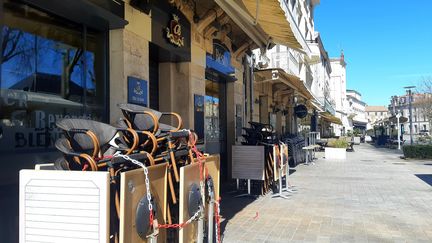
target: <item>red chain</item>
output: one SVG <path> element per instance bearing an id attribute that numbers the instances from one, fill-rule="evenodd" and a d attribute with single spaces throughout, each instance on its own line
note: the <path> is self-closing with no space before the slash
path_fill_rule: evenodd
<path id="1" fill-rule="evenodd" d="M 205 176 L 204 173 L 202 166 L 202 160 L 205 156 L 196 148 L 196 143 L 195 138 L 191 132 L 190 134 L 191 148 L 194 153 L 195 153 L 198 160 L 200 172 L 200 180 L 202 181 L 204 180 L 204 176 L 207 177 L 208 175 L 208 171 L 207 171 Z M 219 214 L 219 206 L 221 198 L 219 198 L 215 204 L 214 206 L 215 208 L 215 216 L 217 227 L 217 242 L 220 243 L 221 241 L 221 236 L 220 221 L 221 217 Z"/>
<path id="2" fill-rule="evenodd" d="M 190 147 L 191 149 L 195 154 L 197 158 L 199 164 L 200 176 L 200 181 L 204 181 L 203 161 L 202 160 L 205 156 L 197 149 L 196 144 L 195 137 L 191 132 L 189 136 Z M 218 201 L 218 202 L 215 206 L 215 212 L 216 212 L 215 216 L 218 230 L 217 235 L 217 239 L 219 243 L 221 242 L 220 218 L 220 216 L 218 210 L 218 205 L 220 201 L 220 197 Z M 182 228 L 189 224 L 187 221 L 182 223 L 176 224 L 160 224 L 159 223 L 158 228 L 166 228 L 164 229 L 173 228 Z M 152 214 L 149 215 L 152 217 Z"/>
<path id="3" fill-rule="evenodd" d="M 199 164 L 200 176 L 200 181 L 204 181 L 204 173 L 202 165 L 202 160 L 204 157 L 204 155 L 198 150 L 196 146 L 196 142 L 195 137 L 192 132 L 190 132 L 189 137 L 190 143 L 190 147 L 191 149 L 195 154 L 197 158 Z"/>
<path id="4" fill-rule="evenodd" d="M 203 181 L 204 179 L 202 163 L 202 159 L 204 156 L 201 152 L 200 153 L 196 147 L 196 141 L 195 137 L 191 132 L 189 135 L 189 145 L 192 150 L 196 155 L 198 160 L 200 173 L 200 180 Z M 171 228 L 182 228 L 189 224 L 189 222 L 187 221 L 182 223 L 176 224 L 160 224 L 159 223 L 158 228 L 164 228 L 166 229 Z"/>
<path id="5" fill-rule="evenodd" d="M 158 228 L 166 228 L 164 229 L 173 228 L 182 228 L 184 227 L 189 223 L 185 222 L 184 223 L 176 224 L 160 224 L 159 223 Z"/>
<path id="6" fill-rule="evenodd" d="M 217 242 L 220 243 L 221 243 L 221 237 L 220 220 L 221 216 L 219 214 L 219 210 L 217 209 L 221 208 L 219 206 L 221 198 L 220 198 L 216 201 L 218 202 L 214 204 L 215 210 L 214 209 L 215 213 L 215 217 L 217 226 L 217 233 L 216 231 L 217 237 Z"/>
<path id="7" fill-rule="evenodd" d="M 153 215 L 153 210 L 150 210 L 150 216 L 149 214 L 150 222 L 150 227 L 154 226 L 153 225 L 154 216 Z"/>

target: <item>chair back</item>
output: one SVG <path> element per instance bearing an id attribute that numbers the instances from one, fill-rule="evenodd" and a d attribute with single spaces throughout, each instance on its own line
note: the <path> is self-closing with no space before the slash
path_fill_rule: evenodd
<path id="1" fill-rule="evenodd" d="M 100 147 L 103 147 L 109 143 L 113 139 L 117 132 L 117 129 L 111 125 L 96 121 L 84 119 L 63 119 L 56 122 L 57 127 L 63 130 L 69 142 L 72 149 L 77 152 L 79 151 L 82 152 L 94 149 L 94 143 L 91 137 L 85 134 L 81 133 L 75 133 L 71 130 L 80 129 L 89 130 L 95 134 L 98 140 Z"/>
<path id="2" fill-rule="evenodd" d="M 123 104 L 119 104 L 118 106 L 127 120 L 132 123 L 132 127 L 135 129 L 139 130 L 152 131 L 155 125 L 153 119 L 147 114 L 140 113 L 144 111 L 152 113 L 156 117 L 158 121 L 162 115 L 162 113 L 156 110 L 151 109 L 147 107 L 132 104 L 124 103 Z"/>

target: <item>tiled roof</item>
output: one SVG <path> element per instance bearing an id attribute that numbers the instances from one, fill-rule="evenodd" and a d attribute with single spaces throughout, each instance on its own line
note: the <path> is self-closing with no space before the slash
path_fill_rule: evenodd
<path id="1" fill-rule="evenodd" d="M 366 106 L 365 108 L 365 112 L 388 112 L 388 111 L 387 107 L 383 106 Z"/>

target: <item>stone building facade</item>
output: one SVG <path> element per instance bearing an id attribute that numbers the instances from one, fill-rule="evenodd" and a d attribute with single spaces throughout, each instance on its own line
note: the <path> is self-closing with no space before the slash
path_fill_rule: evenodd
<path id="1" fill-rule="evenodd" d="M 385 119 L 389 117 L 389 111 L 387 107 L 383 106 L 369 106 L 369 105 L 365 107 L 366 116 L 368 121 L 368 129 L 372 129 L 374 124 Z"/>
<path id="2" fill-rule="evenodd" d="M 403 117 L 407 118 L 406 121 L 401 124 L 401 128 L 404 133 L 404 140 L 410 135 L 412 129 L 412 133 L 415 137 L 419 135 L 430 135 L 431 123 L 426 113 L 430 110 L 430 105 L 431 95 L 422 93 L 414 93 L 412 96 L 412 117 L 410 116 L 409 107 L 409 95 L 392 96 L 392 104 L 389 105 L 389 112 L 392 116 L 399 113 Z M 413 127 L 410 130 L 410 120 L 412 120 Z"/>
<path id="3" fill-rule="evenodd" d="M 255 1 L 249 0 L 236 1 L 220 0 L 157 0 L 144 1 L 138 0 L 116 1 L 112 0 L 18 1 L 5 0 L 1 2 L 3 48 L 0 63 L 0 161 L 13 161 L 0 174 L 0 190 L 16 187 L 19 169 L 33 168 L 35 164 L 52 161 L 59 156 L 53 145 L 55 141 L 61 134 L 54 123 L 61 118 L 73 117 L 98 120 L 115 125 L 121 115 L 118 103 L 134 103 L 163 111 L 179 112 L 183 120 L 183 127 L 195 130 L 198 134 L 201 142 L 200 147 L 208 153 L 217 153 L 221 155 L 221 180 L 229 180 L 231 168 L 231 145 L 241 142 L 241 128 L 256 117 L 257 112 L 254 73 L 255 57 L 251 54 L 254 49 L 266 50 L 277 44 L 300 50 L 308 48 L 298 33 L 298 27 L 291 29 L 291 21 L 299 20 L 297 15 L 290 15 L 292 10 L 315 1 L 266 1 L 257 12 Z M 1 201 L 2 208 L 11 208 L 10 213 L 1 219 L 0 234 L 6 242 L 16 242 L 17 208 L 17 190 L 11 190 L 9 198 Z M 291 84 L 290 89 L 279 92 L 281 100 L 298 100 L 305 103 L 311 98 L 299 83 Z M 281 115 L 293 117 L 292 107 L 277 115 L 278 124 L 282 124 Z M 268 101 L 266 109 L 278 108 Z M 282 28 L 274 28 L 274 21 L 278 22 Z M 307 29 L 303 19 L 299 24 Z M 271 92 L 278 92 L 276 85 Z M 290 127 L 297 126 L 293 120 Z"/>

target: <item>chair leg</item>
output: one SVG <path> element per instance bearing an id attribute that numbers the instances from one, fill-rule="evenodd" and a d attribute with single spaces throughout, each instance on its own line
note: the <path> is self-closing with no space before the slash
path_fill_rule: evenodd
<path id="1" fill-rule="evenodd" d="M 169 139 L 168 143 L 168 147 L 171 160 L 172 168 L 173 166 L 174 175 L 176 182 L 179 182 L 179 176 L 177 167 L 173 150 L 174 149 L 174 145 L 173 144 Z"/>
<path id="2" fill-rule="evenodd" d="M 177 201 L 174 188 L 172 177 L 171 171 L 169 168 L 168 173 L 168 181 L 171 194 L 171 196 L 173 204 L 177 204 Z"/>
<path id="3" fill-rule="evenodd" d="M 171 211 L 168 203 L 167 208 L 167 218 L 168 224 L 172 224 L 172 220 Z"/>

